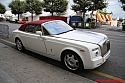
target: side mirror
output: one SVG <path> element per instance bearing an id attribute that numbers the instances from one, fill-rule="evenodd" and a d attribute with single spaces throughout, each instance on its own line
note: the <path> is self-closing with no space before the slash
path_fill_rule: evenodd
<path id="1" fill-rule="evenodd" d="M 41 36 L 42 36 L 42 32 L 40 31 L 36 31 L 36 34 L 40 35 Z"/>

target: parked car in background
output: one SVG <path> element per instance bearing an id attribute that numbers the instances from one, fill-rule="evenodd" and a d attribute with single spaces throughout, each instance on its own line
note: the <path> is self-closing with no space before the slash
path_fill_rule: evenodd
<path id="1" fill-rule="evenodd" d="M 20 19 L 17 21 L 19 24 L 23 24 L 26 23 L 26 20 L 24 19 Z"/>
<path id="2" fill-rule="evenodd" d="M 19 51 L 24 51 L 22 50 L 27 49 L 37 53 L 56 60 L 63 62 L 67 69 L 73 71 L 79 71 L 83 69 L 93 69 L 100 66 L 101 65 L 107 60 L 110 55 L 110 42 L 107 36 L 103 34 L 89 31 L 85 31 L 75 30 L 66 23 L 60 20 L 38 20 L 40 21 L 35 21 L 26 23 L 24 24 L 18 29 L 14 31 L 13 32 L 14 40 L 16 44 L 16 46 Z"/>
<path id="3" fill-rule="evenodd" d="M 12 18 L 8 21 L 10 21 L 10 23 L 18 23 L 17 20 L 18 22 L 17 18 Z"/>

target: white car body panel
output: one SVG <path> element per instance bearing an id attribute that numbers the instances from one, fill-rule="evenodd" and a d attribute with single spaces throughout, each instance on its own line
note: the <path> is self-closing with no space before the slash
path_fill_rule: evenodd
<path id="1" fill-rule="evenodd" d="M 66 38 L 78 41 L 82 41 L 87 42 L 96 43 L 96 44 L 103 40 L 105 37 L 100 35 L 98 35 L 95 33 L 90 32 L 89 30 L 89 32 L 87 31 L 82 32 L 84 31 L 73 30 L 75 31 L 72 31 L 68 33 L 57 35 L 55 36 L 57 37 Z"/>
<path id="2" fill-rule="evenodd" d="M 35 34 L 26 34 L 26 39 L 25 37 L 26 43 L 26 47 L 32 50 L 34 50 L 38 52 L 46 53 L 46 50 L 44 42 L 45 44 L 45 42 L 39 35 Z"/>

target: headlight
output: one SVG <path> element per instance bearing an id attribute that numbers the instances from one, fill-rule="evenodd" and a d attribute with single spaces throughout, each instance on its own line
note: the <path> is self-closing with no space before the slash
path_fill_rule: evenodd
<path id="1" fill-rule="evenodd" d="M 93 49 L 92 50 L 93 58 L 94 58 L 100 55 L 100 53 L 99 48 L 95 48 Z"/>

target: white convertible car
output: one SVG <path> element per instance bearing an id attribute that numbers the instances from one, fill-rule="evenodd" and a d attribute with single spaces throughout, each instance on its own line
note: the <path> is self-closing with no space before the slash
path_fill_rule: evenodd
<path id="1" fill-rule="evenodd" d="M 14 40 L 16 44 L 16 46 L 19 51 L 23 51 L 25 49 L 35 52 L 44 56 L 52 58 L 59 61 L 63 62 L 67 69 L 71 70 L 72 71 L 79 71 L 83 69 L 93 69 L 100 66 L 101 65 L 107 60 L 110 55 L 110 42 L 107 36 L 103 34 L 89 31 L 85 31 L 75 30 L 67 24 L 65 22 L 58 20 L 38 20 L 40 21 L 35 21 L 23 24 L 20 28 L 14 31 L 13 32 Z"/>

